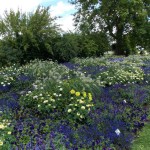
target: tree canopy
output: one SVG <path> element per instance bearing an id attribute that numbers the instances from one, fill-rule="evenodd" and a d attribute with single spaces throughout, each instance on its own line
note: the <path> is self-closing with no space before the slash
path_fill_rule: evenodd
<path id="1" fill-rule="evenodd" d="M 149 32 L 147 28 L 146 27 L 147 22 L 148 24 L 148 19 L 150 16 L 150 1 L 148 0 L 94 0 L 70 0 L 70 2 L 76 6 L 77 10 L 75 14 L 75 25 L 76 25 L 78 29 L 87 30 L 91 32 L 94 31 L 103 31 L 109 35 L 116 43 L 116 48 L 115 50 L 116 54 L 129 54 L 134 51 L 137 44 L 138 39 L 140 38 Z"/>

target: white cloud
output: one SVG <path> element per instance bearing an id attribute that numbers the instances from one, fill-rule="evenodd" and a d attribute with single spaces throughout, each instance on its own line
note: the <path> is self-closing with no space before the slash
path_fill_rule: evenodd
<path id="1" fill-rule="evenodd" d="M 72 31 L 74 30 L 73 21 L 73 16 L 69 13 L 73 13 L 75 11 L 75 7 L 72 5 L 68 3 L 63 3 L 65 2 L 62 1 L 58 2 L 55 6 L 51 6 L 51 15 L 54 16 L 59 16 L 63 17 L 59 19 L 55 22 L 61 25 L 61 27 L 65 32 L 70 30 Z"/>
<path id="2" fill-rule="evenodd" d="M 65 3 L 61 1 L 59 2 L 54 6 L 51 6 L 51 12 L 52 16 L 64 15 L 66 13 L 75 9 L 74 6 L 68 3 Z"/>
<path id="3" fill-rule="evenodd" d="M 70 31 L 74 31 L 75 27 L 73 25 L 74 21 L 73 23 L 73 16 L 71 15 L 67 15 L 63 17 L 56 21 L 56 23 L 60 24 L 62 29 L 66 32 L 70 30 Z"/>
<path id="4" fill-rule="evenodd" d="M 50 10 L 52 11 L 50 12 L 52 17 L 56 16 L 60 16 L 63 17 L 59 19 L 55 22 L 59 24 L 60 24 L 62 29 L 65 31 L 71 30 L 72 31 L 74 30 L 73 23 L 73 16 L 69 14 L 72 13 L 76 10 L 75 9 L 74 5 L 69 4 L 69 3 L 57 0 L 55 0 L 55 5 L 52 5 Z M 19 7 L 23 12 L 29 12 L 34 10 L 38 5 L 42 5 L 42 3 L 46 2 L 51 3 L 53 2 L 54 4 L 54 0 L 0 0 L 0 15 L 4 16 L 3 15 L 4 11 L 7 10 L 14 9 L 12 10 L 17 11 Z"/>
<path id="5" fill-rule="evenodd" d="M 20 9 L 24 12 L 32 11 L 32 10 L 36 7 L 42 2 L 44 1 L 42 0 L 0 0 L 0 14 L 2 15 L 6 9 L 7 10 L 14 9 L 12 10 L 17 11 L 18 7 Z"/>

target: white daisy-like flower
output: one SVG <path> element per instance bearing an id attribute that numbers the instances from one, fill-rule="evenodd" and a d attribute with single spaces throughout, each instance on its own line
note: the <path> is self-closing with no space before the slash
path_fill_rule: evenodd
<path id="1" fill-rule="evenodd" d="M 125 103 L 127 103 L 127 101 L 125 100 L 122 101 Z"/>
<path id="2" fill-rule="evenodd" d="M 73 110 L 70 109 L 68 109 L 68 113 L 69 113 Z"/>
<path id="3" fill-rule="evenodd" d="M 42 103 L 48 103 L 48 100 L 46 100 Z"/>
<path id="4" fill-rule="evenodd" d="M 77 113 L 77 116 L 80 116 L 80 113 Z"/>
<path id="5" fill-rule="evenodd" d="M 39 97 L 36 95 L 32 97 L 34 98 L 32 99 L 37 99 Z"/>
<path id="6" fill-rule="evenodd" d="M 62 88 L 58 89 L 61 91 L 64 89 Z"/>
<path id="7" fill-rule="evenodd" d="M 119 131 L 121 130 L 117 129 L 116 128 L 115 133 L 119 136 L 121 132 Z"/>
<path id="8" fill-rule="evenodd" d="M 82 106 L 81 109 L 84 110 L 85 108 L 85 106 Z"/>

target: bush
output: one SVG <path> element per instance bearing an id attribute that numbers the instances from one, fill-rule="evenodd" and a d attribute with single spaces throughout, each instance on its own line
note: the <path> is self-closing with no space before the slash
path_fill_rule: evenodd
<path id="1" fill-rule="evenodd" d="M 50 11 L 49 7 L 45 8 L 39 6 L 34 13 L 23 13 L 19 10 L 16 12 L 12 10 L 10 10 L 10 12 L 5 11 L 5 18 L 1 17 L 0 22 L 0 32 L 3 38 L 1 39 L 0 44 L 0 64 L 4 65 L 8 65 L 14 63 L 18 63 L 23 64 L 32 60 L 36 58 L 44 59 L 51 58 L 53 53 L 52 52 L 52 39 L 54 39 L 58 34 L 59 29 L 57 25 L 55 24 L 54 23 L 54 19 L 50 15 L 49 11 Z"/>

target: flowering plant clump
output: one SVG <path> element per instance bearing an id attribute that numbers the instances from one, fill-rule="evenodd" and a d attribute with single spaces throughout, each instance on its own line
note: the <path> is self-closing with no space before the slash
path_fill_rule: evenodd
<path id="1" fill-rule="evenodd" d="M 76 91 L 73 89 L 71 90 L 70 91 L 70 95 L 71 103 L 66 107 L 66 111 L 68 114 L 69 119 L 74 120 L 81 120 L 86 118 L 88 113 L 90 112 L 91 108 L 93 108 L 94 105 L 92 101 L 92 94 L 90 93 L 88 93 L 84 91 L 82 92 Z"/>
<path id="2" fill-rule="evenodd" d="M 92 102 L 92 94 L 84 91 L 82 92 L 76 91 L 73 89 L 69 91 L 68 91 L 62 87 L 64 86 L 57 86 L 59 87 L 56 91 L 58 92 L 52 91 L 45 91 L 44 89 L 39 91 L 38 89 L 33 91 L 28 91 L 25 95 L 20 98 L 20 104 L 28 108 L 30 108 L 33 110 L 38 110 L 41 114 L 45 114 L 48 112 L 55 112 L 53 111 L 61 112 L 62 115 L 74 117 L 71 119 L 77 119 L 81 120 L 81 119 L 85 118 L 90 111 L 93 106 L 94 106 Z"/>
<path id="3" fill-rule="evenodd" d="M 95 66 L 99 65 L 104 66 L 110 62 L 106 62 L 106 58 L 104 57 L 100 58 L 102 59 L 96 58 L 76 58 L 72 59 L 72 63 L 73 62 L 82 66 L 82 67 L 85 66 Z"/>
<path id="4" fill-rule="evenodd" d="M 144 74 L 142 70 L 138 67 L 130 66 L 132 67 L 128 66 L 122 66 L 122 68 L 113 66 L 108 69 L 108 70 L 101 73 L 97 75 L 96 81 L 101 85 L 108 85 L 119 84 L 134 83 L 139 82 L 143 80 L 144 80 Z"/>
<path id="5" fill-rule="evenodd" d="M 16 71 L 11 68 L 13 67 L 7 67 L 9 68 L 5 67 L 7 68 L 2 68 L 2 70 L 0 72 L 0 86 L 7 87 L 5 86 L 9 86 L 13 83 L 11 82 L 14 82 L 15 78 L 14 80 L 15 72 Z"/>
<path id="6" fill-rule="evenodd" d="M 4 149 L 10 149 L 11 145 L 11 143 L 13 140 L 12 131 L 12 127 L 10 126 L 11 122 L 11 120 L 5 119 L 2 117 L 2 114 L 0 117 L 0 150 L 1 148 Z"/>
<path id="7" fill-rule="evenodd" d="M 0 149 L 4 150 L 21 149 L 41 149 L 45 150 L 54 149 L 54 150 L 61 149 L 67 150 L 68 149 L 104 149 L 130 149 L 130 145 L 133 140 L 134 136 L 144 125 L 148 118 L 150 98 L 150 84 L 150 56 L 131 56 L 127 57 L 107 57 L 97 58 L 75 59 L 75 67 L 70 66 L 72 69 L 56 62 L 35 60 L 30 63 L 18 68 L 15 66 L 3 68 L 0 71 L 0 91 L 4 85 L 8 86 L 10 81 L 10 88 L 4 92 L 0 93 Z"/>

